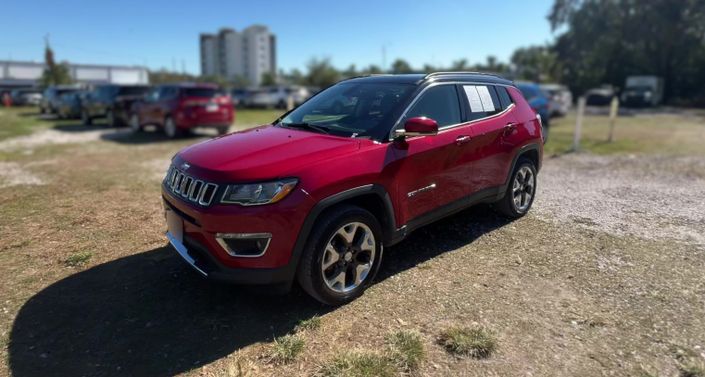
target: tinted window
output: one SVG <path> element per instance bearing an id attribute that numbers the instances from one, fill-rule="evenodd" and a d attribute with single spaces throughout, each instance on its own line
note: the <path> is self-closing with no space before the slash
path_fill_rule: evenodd
<path id="1" fill-rule="evenodd" d="M 197 97 L 210 98 L 215 96 L 219 92 L 213 88 L 186 88 L 182 90 L 185 97 Z"/>
<path id="2" fill-rule="evenodd" d="M 497 94 L 493 86 L 483 85 L 464 85 L 463 88 L 470 112 L 468 113 L 469 120 L 476 120 L 498 113 L 502 108 Z"/>
<path id="3" fill-rule="evenodd" d="M 509 107 L 513 102 L 513 101 L 506 88 L 501 86 L 497 86 L 496 89 L 498 93 L 498 95 L 502 108 L 505 109 Z"/>
<path id="4" fill-rule="evenodd" d="M 439 85 L 428 89 L 423 93 L 421 98 L 416 102 L 406 115 L 407 119 L 415 117 L 427 117 L 436 121 L 440 127 L 461 123 L 461 118 L 459 104 L 455 85 Z"/>

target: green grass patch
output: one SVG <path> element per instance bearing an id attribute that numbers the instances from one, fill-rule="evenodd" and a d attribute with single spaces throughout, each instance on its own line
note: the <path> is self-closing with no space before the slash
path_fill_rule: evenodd
<path id="1" fill-rule="evenodd" d="M 398 375 L 396 367 L 390 359 L 382 355 L 368 352 L 358 352 L 356 351 L 338 356 L 329 363 L 322 366 L 318 375 L 322 377 L 391 377 Z"/>
<path id="2" fill-rule="evenodd" d="M 613 142 L 608 142 L 609 128 L 609 117 L 604 115 L 585 115 L 581 133 L 580 150 L 598 154 L 638 153 L 655 154 L 679 155 L 696 154 L 701 155 L 705 153 L 699 142 L 705 139 L 705 118 L 700 115 L 689 113 L 684 109 L 681 113 L 672 113 L 629 115 L 621 115 L 616 119 L 614 137 Z M 548 141 L 544 147 L 545 152 L 549 155 L 566 153 L 572 149 L 576 119 L 574 111 L 565 117 L 552 119 Z"/>
<path id="3" fill-rule="evenodd" d="M 49 128 L 55 125 L 64 124 L 71 124 L 76 123 L 76 120 L 62 121 L 51 119 L 41 119 L 38 108 L 30 107 L 14 107 L 8 108 L 0 107 L 0 140 L 30 134 L 37 130 L 42 129 Z"/>
<path id="4" fill-rule="evenodd" d="M 494 335 L 487 329 L 480 327 L 471 328 L 465 327 L 453 327 L 442 332 L 438 343 L 443 346 L 448 352 L 460 356 L 468 356 L 476 358 L 488 358 L 496 349 L 496 341 Z"/>
<path id="5" fill-rule="evenodd" d="M 409 371 L 417 369 L 425 358 L 425 352 L 421 335 L 415 331 L 402 330 L 390 334 L 387 338 L 387 342 L 390 349 L 390 356 L 402 369 Z"/>
<path id="6" fill-rule="evenodd" d="M 80 267 L 85 265 L 89 262 L 92 257 L 92 253 L 88 252 L 79 252 L 74 254 L 73 254 L 64 260 L 64 264 L 68 267 Z"/>
<path id="7" fill-rule="evenodd" d="M 316 330 L 321 326 L 322 321 L 320 316 L 316 315 L 313 316 L 313 317 L 299 321 L 295 328 L 295 331 Z"/>
<path id="8" fill-rule="evenodd" d="M 235 117 L 235 127 L 260 125 L 265 124 L 269 124 L 275 120 L 286 111 L 277 109 L 237 109 Z"/>
<path id="9" fill-rule="evenodd" d="M 705 362 L 701 359 L 691 359 L 679 365 L 680 377 L 705 377 Z"/>
<path id="10" fill-rule="evenodd" d="M 271 352 L 271 359 L 276 363 L 282 364 L 289 363 L 295 360 L 297 356 L 304 351 L 305 343 L 303 339 L 296 335 L 286 335 L 275 339 Z"/>

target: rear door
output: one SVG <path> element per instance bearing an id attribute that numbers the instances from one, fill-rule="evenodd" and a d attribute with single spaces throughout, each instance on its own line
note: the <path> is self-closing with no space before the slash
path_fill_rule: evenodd
<path id="1" fill-rule="evenodd" d="M 473 172 L 469 190 L 471 194 L 496 188 L 502 185 L 505 181 L 508 167 L 511 162 L 513 146 L 511 136 L 517 132 L 518 123 L 515 118 L 515 107 L 504 86 L 487 84 L 464 84 L 462 86 L 466 109 L 471 123 L 473 141 L 470 145 L 474 157 Z"/>
<path id="2" fill-rule="evenodd" d="M 421 223 L 434 215 L 434 211 L 459 199 L 466 195 L 467 188 L 462 181 L 469 179 L 471 164 L 466 160 L 464 140 L 469 140 L 471 129 L 462 123 L 463 117 L 456 85 L 452 84 L 441 84 L 430 87 L 418 97 L 404 116 L 398 127 L 403 128 L 404 120 L 415 117 L 424 116 L 435 120 L 439 126 L 439 133 L 434 136 L 409 137 L 403 142 L 395 142 L 391 144 L 395 160 L 391 166 L 395 179 L 399 212 L 398 219 L 403 224 L 415 219 Z"/>

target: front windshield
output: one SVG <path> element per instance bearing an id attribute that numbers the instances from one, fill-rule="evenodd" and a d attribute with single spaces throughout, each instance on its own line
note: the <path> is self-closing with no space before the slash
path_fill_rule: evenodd
<path id="1" fill-rule="evenodd" d="M 279 124 L 285 127 L 292 127 L 309 125 L 311 130 L 324 131 L 334 135 L 350 137 L 368 137 L 379 140 L 383 139 L 391 128 L 394 116 L 416 86 L 410 84 L 345 82 L 331 87 L 317 95 L 284 117 Z"/>

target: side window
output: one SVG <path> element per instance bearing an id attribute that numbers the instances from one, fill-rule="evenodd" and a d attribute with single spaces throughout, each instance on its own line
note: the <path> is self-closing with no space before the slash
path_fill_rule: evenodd
<path id="1" fill-rule="evenodd" d="M 416 103 L 412 107 L 407 114 L 406 119 L 425 116 L 436 121 L 440 127 L 461 123 L 461 119 L 460 110 L 457 93 L 455 85 L 440 85 L 428 89 Z"/>
<path id="2" fill-rule="evenodd" d="M 502 108 L 505 109 L 509 107 L 513 102 L 513 101 L 506 88 L 502 86 L 497 86 L 496 89 L 498 93 L 498 95 Z"/>
<path id="3" fill-rule="evenodd" d="M 159 92 L 158 96 L 158 100 L 162 101 L 163 100 L 168 100 L 172 99 L 175 95 L 176 89 L 171 87 L 162 87 Z"/>
<path id="4" fill-rule="evenodd" d="M 160 94 L 163 89 L 164 88 L 155 88 L 151 90 L 150 90 L 146 98 L 148 102 L 155 102 L 159 100 L 160 98 Z"/>
<path id="5" fill-rule="evenodd" d="M 497 94 L 493 86 L 481 85 L 464 85 L 463 87 L 469 106 L 470 113 L 468 114 L 469 120 L 476 120 L 498 113 L 502 108 Z"/>

